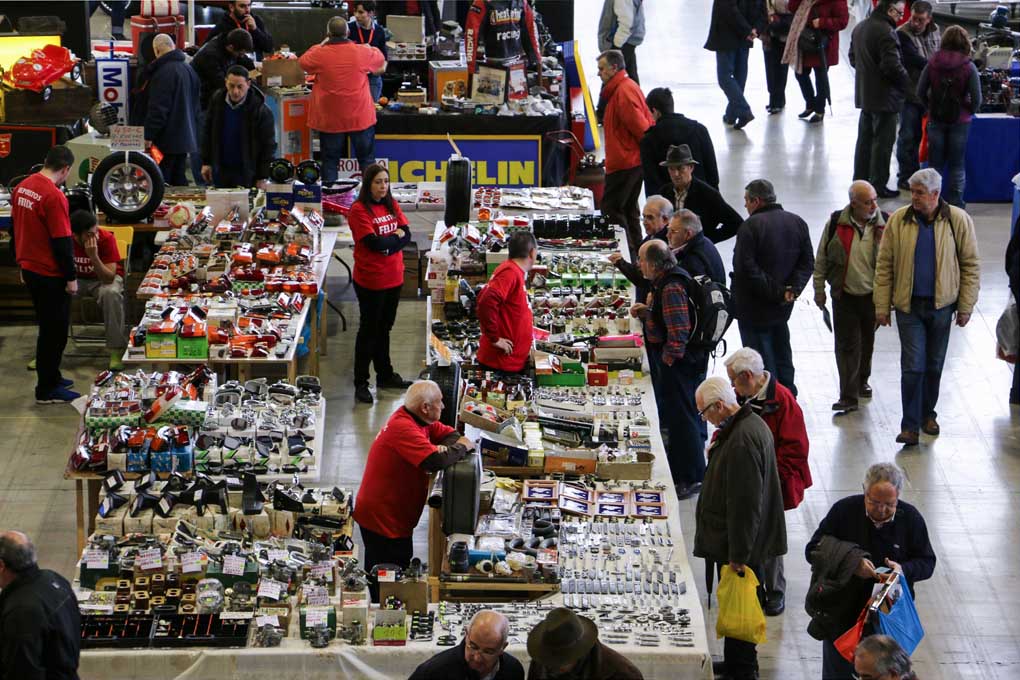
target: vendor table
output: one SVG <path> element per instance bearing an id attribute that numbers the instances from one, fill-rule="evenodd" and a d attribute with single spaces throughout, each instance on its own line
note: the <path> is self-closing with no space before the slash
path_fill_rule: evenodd
<path id="1" fill-rule="evenodd" d="M 1011 180 L 1020 170 L 1020 117 L 1010 116 L 1006 114 L 980 114 L 973 117 L 966 153 L 966 184 L 963 198 L 967 202 L 1009 202 L 1013 200 L 1015 188 Z"/>
<path id="2" fill-rule="evenodd" d="M 125 351 L 123 362 L 130 365 L 149 364 L 164 367 L 172 365 L 192 365 L 205 364 L 215 367 L 231 367 L 236 368 L 239 380 L 247 380 L 255 372 L 266 366 L 285 366 L 289 382 L 294 383 L 298 373 L 297 343 L 295 342 L 284 357 L 248 358 L 211 357 L 199 359 L 150 359 L 143 356 L 132 355 L 129 351 Z M 310 324 L 308 373 L 318 376 L 320 341 L 322 332 L 318 301 L 309 301 L 295 321 L 300 330 L 306 322 Z M 339 235 L 338 231 L 324 229 L 321 234 L 320 253 L 316 256 L 315 270 L 319 293 L 324 302 L 328 303 L 324 284 L 328 268 L 335 245 Z M 139 295 L 139 299 L 148 299 L 149 295 Z"/>

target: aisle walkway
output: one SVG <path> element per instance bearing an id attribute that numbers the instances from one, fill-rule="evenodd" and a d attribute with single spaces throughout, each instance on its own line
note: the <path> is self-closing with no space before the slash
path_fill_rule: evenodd
<path id="1" fill-rule="evenodd" d="M 953 330 L 939 407 L 942 434 L 936 442 L 926 436 L 920 448 L 903 450 L 893 440 L 899 430 L 899 343 L 895 330 L 881 329 L 876 342 L 873 402 L 858 412 L 834 418 L 828 406 L 838 397 L 832 339 L 807 291 L 791 319 L 797 379 L 811 443 L 811 467 L 814 483 L 799 509 L 787 513 L 790 552 L 786 558 L 787 612 L 768 623 L 769 643 L 759 648 L 763 679 L 799 680 L 820 677 L 821 645 L 807 635 L 803 600 L 811 575 L 802 550 L 833 501 L 860 491 L 864 470 L 874 462 L 892 460 L 904 468 L 910 481 L 902 497 L 924 513 L 939 561 L 933 579 L 918 585 L 918 607 L 928 635 L 914 656 L 919 677 L 925 680 L 971 678 L 1014 680 L 1020 676 L 1020 588 L 1020 530 L 1015 520 L 1020 504 L 1020 442 L 1017 437 L 1020 411 L 1007 405 L 1010 370 L 994 357 L 994 326 L 1008 296 L 1002 260 L 1008 235 L 1009 205 L 972 204 L 982 259 L 982 288 L 978 307 L 968 328 Z M 647 36 L 636 52 L 643 91 L 664 85 L 673 91 L 678 111 L 708 126 L 717 152 L 723 196 L 742 213 L 742 189 L 750 179 L 765 177 L 774 183 L 779 202 L 809 222 L 814 244 L 831 211 L 847 203 L 858 117 L 853 105 L 853 76 L 845 61 L 850 32 L 841 36 L 841 62 L 831 70 L 833 116 L 813 127 L 796 119 L 803 100 L 792 74 L 789 79 L 786 112 L 770 117 L 764 112 L 767 98 L 760 42 L 751 50 L 747 97 L 756 117 L 742 132 L 726 128 L 720 119 L 726 102 L 716 84 L 714 55 L 704 50 L 711 0 L 645 3 Z M 580 0 L 576 13 L 576 36 L 596 35 L 598 0 Z M 582 40 L 586 74 L 597 92 L 595 40 Z M 683 503 L 685 535 L 693 536 L 695 500 Z M 692 557 L 697 585 L 705 603 L 703 561 Z M 733 241 L 720 248 L 730 270 Z M 883 200 L 883 208 L 890 211 L 908 202 Z M 715 602 L 705 618 L 714 628 Z M 740 346 L 734 326 L 730 346 Z M 721 656 L 721 645 L 713 642 L 713 653 Z M 713 370 L 725 376 L 721 361 Z"/>

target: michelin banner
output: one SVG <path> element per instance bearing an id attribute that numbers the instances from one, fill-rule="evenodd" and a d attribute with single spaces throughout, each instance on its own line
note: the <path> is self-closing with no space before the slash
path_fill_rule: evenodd
<path id="1" fill-rule="evenodd" d="M 455 141 L 462 153 L 472 161 L 473 171 L 472 186 L 530 187 L 542 185 L 541 136 L 533 135 L 488 137 L 483 135 L 455 136 Z M 423 135 L 414 137 L 391 135 L 377 135 L 375 150 L 376 157 L 389 159 L 389 179 L 394 182 L 439 182 L 445 180 L 446 168 L 452 149 L 444 135 Z"/>

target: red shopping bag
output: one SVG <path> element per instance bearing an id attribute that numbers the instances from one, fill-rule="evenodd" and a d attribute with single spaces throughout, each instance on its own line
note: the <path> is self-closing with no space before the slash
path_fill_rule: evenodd
<path id="1" fill-rule="evenodd" d="M 848 661 L 853 663 L 855 650 L 863 635 L 863 631 L 867 616 L 867 606 L 862 611 L 855 624 L 838 638 L 833 643 L 837 651 Z"/>

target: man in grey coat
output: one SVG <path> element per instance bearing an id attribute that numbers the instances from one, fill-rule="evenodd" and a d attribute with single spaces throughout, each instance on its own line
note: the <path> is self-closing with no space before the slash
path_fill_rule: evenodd
<path id="1" fill-rule="evenodd" d="M 696 391 L 696 403 L 701 416 L 717 428 L 708 452 L 708 464 L 696 510 L 696 529 L 693 554 L 720 565 L 728 564 L 731 570 L 742 576 L 748 568 L 760 579 L 765 561 L 787 553 L 787 540 L 782 495 L 772 434 L 765 422 L 752 411 L 750 404 L 739 405 L 734 389 L 724 376 L 712 376 L 703 381 Z M 754 643 L 725 637 L 724 642 L 725 677 L 731 680 L 750 680 L 757 677 L 757 655 Z M 763 597 L 762 588 L 758 587 L 759 600 Z"/>
<path id="2" fill-rule="evenodd" d="M 887 187 L 892 149 L 895 140 L 898 116 L 903 107 L 909 82 L 909 76 L 903 64 L 899 41 L 896 31 L 896 23 L 904 14 L 904 0 L 880 0 L 870 17 L 856 26 L 852 34 L 849 58 L 851 66 L 855 68 L 855 106 L 861 109 L 854 162 L 853 180 L 867 180 L 874 186 L 879 198 L 891 198 L 899 195 L 898 191 Z"/>

